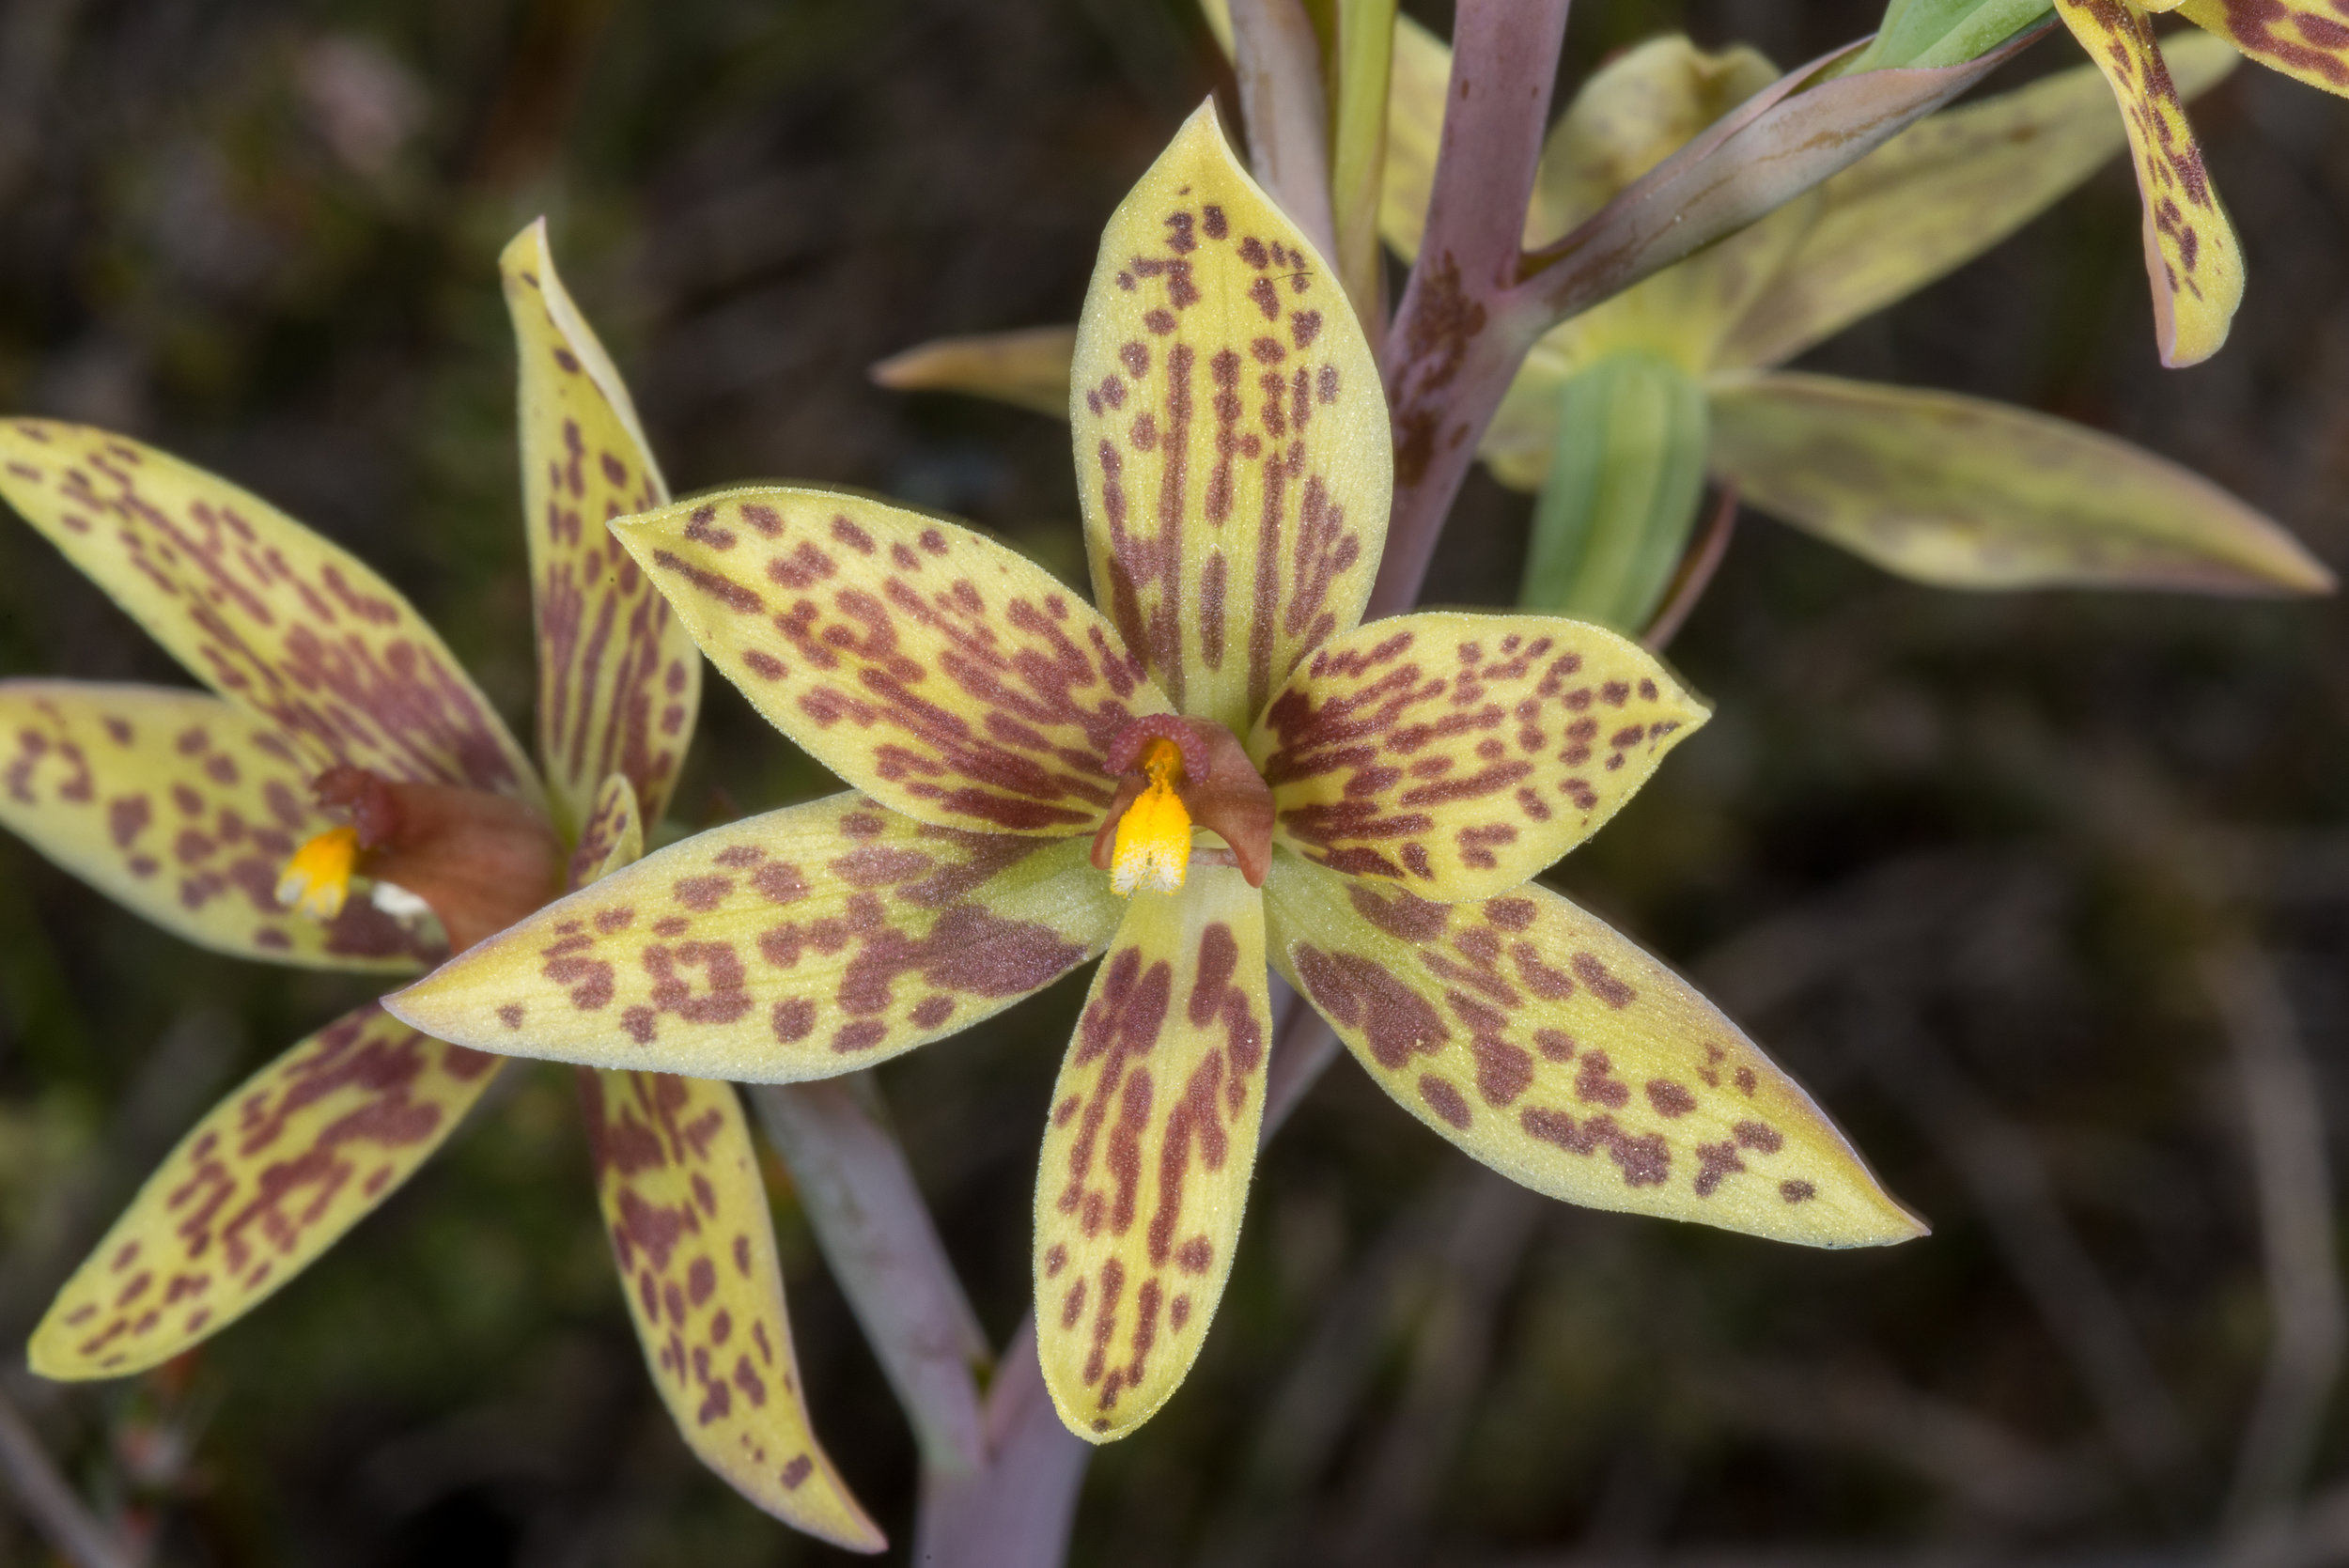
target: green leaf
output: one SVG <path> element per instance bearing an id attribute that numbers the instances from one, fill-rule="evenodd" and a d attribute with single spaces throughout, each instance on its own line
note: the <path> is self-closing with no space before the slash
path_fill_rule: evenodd
<path id="1" fill-rule="evenodd" d="M 1707 407 L 1703 387 L 1681 367 L 1656 354 L 1632 351 L 1609 355 L 1567 378 L 1560 399 L 1555 455 L 1536 505 L 1532 550 L 1520 597 L 1520 603 L 1636 635 L 1651 615 L 1684 549 L 1701 499 L 1708 444 Z"/>
<path id="2" fill-rule="evenodd" d="M 1994 589 L 2075 585 L 2262 595 L 2328 593 L 2334 576 L 2280 527 L 2206 480 L 2141 448 L 2054 418 L 1952 394 L 1878 386 L 1813 376 L 1776 374 L 1714 389 L 1714 470 L 1753 505 L 1900 575 L 1943 587 Z"/>
<path id="3" fill-rule="evenodd" d="M 2052 0 L 1891 0 L 1874 43 L 1849 70 L 1856 71 L 1903 67 L 1943 67 L 1973 59 L 1996 47 L 2050 10 Z"/>

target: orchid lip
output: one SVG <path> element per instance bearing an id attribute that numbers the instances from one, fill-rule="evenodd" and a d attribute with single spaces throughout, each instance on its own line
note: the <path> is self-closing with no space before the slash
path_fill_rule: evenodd
<path id="1" fill-rule="evenodd" d="M 304 859 L 331 849 L 343 849 L 339 886 L 331 890 L 337 909 L 353 874 L 396 885 L 432 909 L 457 952 L 523 919 L 554 896 L 561 853 L 552 828 L 539 813 L 509 797 L 462 786 L 395 781 L 364 768 L 341 764 L 319 775 L 312 786 L 321 805 L 346 812 L 350 825 L 320 835 L 296 852 L 279 890 L 308 901 L 297 877 L 316 894 L 319 887 Z"/>
<path id="2" fill-rule="evenodd" d="M 1169 805 L 1182 814 L 1185 843 L 1192 825 L 1217 833 L 1230 848 L 1194 851 L 1173 864 L 1236 864 L 1251 887 L 1260 887 L 1268 869 L 1274 808 L 1271 793 L 1232 731 L 1212 721 L 1159 713 L 1132 720 L 1113 737 L 1105 757 L 1118 787 L 1093 844 L 1092 864 L 1117 878 L 1121 893 L 1139 886 L 1172 892 L 1182 884 L 1178 870 L 1168 883 L 1147 879 L 1139 863 L 1128 861 L 1128 849 L 1145 841 L 1136 835 L 1144 824 L 1128 825 L 1139 811 L 1149 811 L 1150 844 L 1172 832 L 1165 813 Z"/>

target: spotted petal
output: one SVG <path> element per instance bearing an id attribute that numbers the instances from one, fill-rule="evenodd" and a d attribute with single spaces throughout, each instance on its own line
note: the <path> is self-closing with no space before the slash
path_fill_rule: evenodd
<path id="1" fill-rule="evenodd" d="M 215 1107 L 166 1158 L 98 1248 L 66 1284 L 30 1342 L 32 1370 L 58 1380 L 117 1376 L 155 1366 L 236 1320 L 293 1277 L 380 1203 L 445 1140 L 503 1065 L 497 1059 L 420 1035 L 370 1003 L 298 1044 Z"/>
<path id="2" fill-rule="evenodd" d="M 1246 174 L 1226 144 L 1211 103 L 1197 111 L 1110 220 L 1082 315 L 1071 373 L 1073 439 L 1097 598 L 1180 711 L 1242 731 L 1306 650 L 1359 621 L 1383 545 L 1394 460 L 1377 366 L 1333 271 Z"/>
<path id="3" fill-rule="evenodd" d="M 1534 1190 L 1580 1204 L 1703 1222 L 1787 1241 L 1835 1247 L 1892 1243 L 1922 1234 L 1922 1227 L 1885 1193 L 1827 1116 L 1726 1018 L 1670 970 L 1563 898 L 1532 884 L 1484 902 L 1435 905 L 1278 853 L 1265 887 L 1271 959 L 1329 1019 L 1370 1074 L 1406 1109 L 1472 1156 Z"/>
<path id="4" fill-rule="evenodd" d="M 626 773 L 609 774 L 592 800 L 568 869 L 566 886 L 574 890 L 641 860 L 644 850 L 644 835 L 636 785 Z"/>
<path id="5" fill-rule="evenodd" d="M 2176 8 L 2181 15 L 2223 38 L 2254 60 L 2322 90 L 2349 97 L 2349 16 L 2336 0 L 2187 0 Z"/>
<path id="6" fill-rule="evenodd" d="M 587 887 L 471 950 L 386 1002 L 432 1032 L 489 1049 L 600 1065 L 753 1081 L 803 1081 L 867 1066 L 990 1016 L 1099 952 L 1115 929 L 1123 906 L 1089 862 L 1090 843 L 970 832 L 918 824 L 852 793 L 757 816 L 690 838 Z"/>
<path id="7" fill-rule="evenodd" d="M 1035 1204 L 1034 1263 L 1039 1358 L 1056 1407 L 1069 1430 L 1094 1442 L 1112 1440 L 1141 1425 L 1172 1395 L 1195 1360 L 1229 1274 L 1258 1139 L 1269 1021 L 1262 899 L 1234 867 L 1197 867 L 1178 894 L 1137 893 L 1100 968 L 1059 1076 L 1043 1147 Z"/>
<path id="8" fill-rule="evenodd" d="M 701 648 L 770 721 L 832 769 L 894 810 L 941 826 L 1052 835 L 1092 831 L 1114 793 L 1104 759 L 1111 742 L 1132 717 L 1167 708 L 1106 621 L 1036 566 L 974 532 L 861 497 L 828 491 L 759 488 L 730 491 L 635 518 L 613 530 L 667 595 Z"/>
<path id="9" fill-rule="evenodd" d="M 169 931 L 207 947 L 246 957 L 318 968 L 411 972 L 443 951 L 437 927 L 393 918 L 361 896 L 325 925 L 285 909 L 273 894 L 281 868 L 297 845 L 334 825 L 313 805 L 307 768 L 280 731 L 244 708 L 190 690 L 64 681 L 0 681 L 0 821 L 51 860 Z"/>
<path id="10" fill-rule="evenodd" d="M 603 526 L 610 520 L 664 504 L 669 495 L 619 373 L 556 275 L 542 218 L 508 243 L 500 263 L 520 360 L 520 424 L 524 505 L 538 650 L 538 745 L 556 828 L 568 840 L 576 834 L 603 777 L 616 769 L 632 780 L 646 817 L 657 822 L 686 751 L 699 697 L 700 663 L 690 637 L 661 596 Z"/>
<path id="11" fill-rule="evenodd" d="M 224 696 L 268 718 L 286 733 L 314 772 L 342 761 L 397 779 L 467 785 L 536 801 L 540 785 L 518 744 L 435 633 L 391 586 L 356 558 L 237 486 L 150 447 L 95 428 L 45 421 L 0 421 L 0 493 L 194 674 Z"/>
<path id="12" fill-rule="evenodd" d="M 2155 315 L 2156 341 L 2165 365 L 2183 366 L 2206 359 L 2223 344 L 2245 283 L 2242 258 L 2232 229 L 2211 186 L 2202 158 L 2146 15 L 2123 0 L 2054 0 L 2056 9 L 2107 78 L 2123 116 L 2142 198 L 2144 245 Z"/>
<path id="13" fill-rule="evenodd" d="M 1276 800 L 1276 843 L 1340 872 L 1402 882 L 1418 894 L 1440 901 L 1485 897 L 1527 880 L 1602 826 L 1653 772 L 1664 754 L 1708 717 L 1709 709 L 1639 645 L 1601 628 L 1559 617 L 1422 613 L 1364 625 L 1317 650 L 1266 709 L 1249 742 Z"/>
<path id="14" fill-rule="evenodd" d="M 790 1335 L 767 1197 L 739 1103 L 731 1084 L 660 1074 L 581 1071 L 579 1076 L 602 1211 L 630 1308 L 656 1384 L 681 1433 L 699 1457 L 756 1505 L 800 1529 L 855 1551 L 879 1551 L 886 1542 L 849 1492 L 812 1431 Z"/>

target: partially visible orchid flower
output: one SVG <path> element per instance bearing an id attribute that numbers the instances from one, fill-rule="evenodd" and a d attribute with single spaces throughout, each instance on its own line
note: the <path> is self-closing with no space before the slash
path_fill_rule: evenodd
<path id="1" fill-rule="evenodd" d="M 366 565 L 246 491 L 144 444 L 87 427 L 25 419 L 0 422 L 0 493 L 213 691 L 47 680 L 0 681 L 0 732 L 9 736 L 0 820 L 58 863 L 165 928 L 232 955 L 324 969 L 407 974 L 637 859 L 687 753 L 698 700 L 701 661 L 668 605 L 603 531 L 604 520 L 661 504 L 667 493 L 619 376 L 554 274 L 542 223 L 514 240 L 502 263 L 521 358 L 521 448 L 539 665 L 537 768 L 436 635 Z M 190 1131 L 59 1295 L 29 1346 L 33 1370 L 61 1380 L 118 1376 L 152 1367 L 214 1335 L 285 1284 L 412 1174 L 494 1081 L 504 1060 L 417 1032 L 369 1002 L 299 1043 L 240 1087 Z M 599 1196 L 628 1299 L 656 1383 L 691 1448 L 749 1499 L 798 1528 L 859 1550 L 883 1544 L 814 1438 L 798 1382 L 766 1192 L 737 1096 L 730 1085 L 645 1072 L 581 1074 Z"/>
<path id="2" fill-rule="evenodd" d="M 2142 198 L 2144 251 L 2152 289 L 2157 342 L 2165 365 L 2198 364 L 2222 346 L 2244 287 L 2244 263 L 2235 236 L 2213 186 L 2153 23 L 2152 15 L 2174 10 L 2232 44 L 2253 60 L 2334 94 L 2349 96 L 2349 23 L 2331 0 L 2054 0 L 2054 8 L 2108 82 L 2125 125 Z"/>
<path id="3" fill-rule="evenodd" d="M 1392 435 L 1370 347 L 1330 265 L 1236 163 L 1210 105 L 1193 115 L 1106 229 L 1075 350 L 1075 444 L 1097 612 L 1008 549 L 957 525 L 836 491 L 752 488 L 674 505 L 613 525 L 711 660 L 771 722 L 855 787 L 689 839 L 579 892 L 451 961 L 387 1003 L 414 1025 L 478 1048 L 616 1067 L 792 1082 L 865 1068 L 991 1015 L 1105 950 L 1047 1113 L 1035 1203 L 1036 1324 L 1043 1374 L 1065 1423 L 1094 1442 L 1128 1434 L 1165 1403 L 1193 1362 L 1228 1277 L 1264 1111 L 1271 964 L 1318 1008 L 1377 1082 L 1427 1126 L 1511 1177 L 1551 1196 L 1822 1246 L 1883 1245 L 1921 1234 L 1806 1094 L 1684 980 L 1532 877 L 1604 824 L 1707 712 L 1650 654 L 1608 630 L 1556 617 L 1430 613 L 1358 625 L 1380 556 L 1392 482 Z"/>
<path id="4" fill-rule="evenodd" d="M 2083 69 L 1929 118 L 1770 216 L 1550 331 L 1528 356 L 1481 443 L 1483 458 L 1504 485 L 1539 489 L 1565 442 L 1590 439 L 1608 412 L 1586 399 L 1571 429 L 1564 405 L 1589 371 L 1633 365 L 1693 402 L 1693 446 L 1666 537 L 1686 540 L 1704 472 L 1747 502 L 1897 573 L 1947 588 L 2086 585 L 2234 593 L 2325 593 L 2332 575 L 2279 526 L 2177 463 L 2065 421 L 1975 397 L 1778 371 L 1771 368 L 1979 255 L 2086 178 L 2122 145 L 2096 74 Z M 1673 35 L 1627 50 L 1593 76 L 1549 134 L 1526 227 L 1530 246 L 1571 230 L 1778 72 L 1750 49 L 1707 54 Z M 1380 228 L 1406 260 L 1416 256 L 1435 163 L 1451 57 L 1442 43 L 1405 18 L 1395 35 Z M 1071 329 L 1036 329 L 923 345 L 875 368 L 884 385 L 970 391 L 1039 408 L 1066 375 Z M 2168 45 L 2179 87 L 2189 97 L 2224 77 L 2233 51 L 2192 34 Z M 1544 530 L 1528 575 L 1528 604 L 1564 604 L 1558 582 L 1580 575 Z M 1611 603 L 1583 599 L 1574 609 L 1633 631 L 1644 626 L 1664 582 L 1659 574 Z"/>

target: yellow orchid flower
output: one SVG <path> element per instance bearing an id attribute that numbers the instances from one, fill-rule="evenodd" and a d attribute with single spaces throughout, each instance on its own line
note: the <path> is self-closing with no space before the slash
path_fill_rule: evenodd
<path id="1" fill-rule="evenodd" d="M 0 493 L 215 692 L 39 679 L 0 682 L 0 730 L 13 737 L 0 820 L 54 861 L 169 930 L 234 955 L 326 969 L 407 974 L 637 859 L 686 753 L 699 700 L 700 661 L 677 617 L 600 525 L 666 500 L 666 489 L 617 372 L 555 276 L 542 222 L 516 238 L 501 260 L 521 356 L 521 449 L 538 656 L 538 768 L 429 627 L 367 566 L 246 491 L 146 445 L 96 429 L 30 419 L 0 421 Z M 417 1170 L 495 1079 L 504 1060 L 415 1032 L 370 1002 L 306 1038 L 242 1084 L 186 1135 L 60 1295 L 31 1340 L 32 1369 L 54 1379 L 111 1378 L 155 1366 L 232 1324 L 302 1270 Z M 800 1392 L 766 1191 L 735 1091 L 725 1083 L 621 1070 L 580 1075 L 599 1196 L 626 1293 L 655 1381 L 691 1448 L 754 1502 L 800 1529 L 859 1550 L 883 1544 L 816 1441 Z"/>
<path id="2" fill-rule="evenodd" d="M 1009 550 L 960 526 L 846 493 L 772 487 L 711 494 L 613 525 L 710 659 L 771 722 L 855 788 L 688 839 L 586 888 L 459 956 L 386 1003 L 418 1028 L 482 1048 L 616 1067 L 792 1082 L 858 1070 L 971 1025 L 1104 952 L 1045 1119 L 1034 1257 L 1039 1359 L 1063 1421 L 1097 1443 L 1131 1432 L 1171 1396 L 1196 1357 L 1228 1276 L 1261 1126 L 1271 1017 L 1268 963 L 1322 1012 L 1370 1074 L 1413 1115 L 1476 1157 L 1547 1195 L 1827 1247 L 1891 1243 L 1921 1234 L 1804 1092 L 1672 970 L 1532 877 L 1602 825 L 1707 712 L 1654 657 L 1610 631 L 1558 617 L 1429 613 L 1358 625 L 1381 552 L 1392 485 L 1392 438 L 1375 362 L 1334 272 L 1235 161 L 1210 104 L 1193 116 L 1109 223 L 1076 343 L 1072 424 L 1097 611 Z"/>

